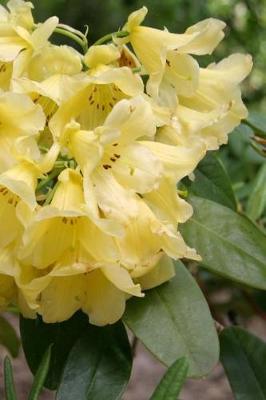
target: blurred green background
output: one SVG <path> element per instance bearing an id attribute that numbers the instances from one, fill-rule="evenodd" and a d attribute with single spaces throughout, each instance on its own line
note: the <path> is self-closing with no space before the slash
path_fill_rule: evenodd
<path id="1" fill-rule="evenodd" d="M 124 22 L 130 12 L 144 5 L 148 7 L 149 13 L 145 23 L 160 28 L 166 27 L 173 32 L 182 32 L 189 26 L 200 20 L 211 16 L 224 20 L 227 24 L 226 38 L 220 45 L 215 54 L 217 59 L 236 51 L 243 52 L 248 52 L 254 57 L 254 69 L 244 88 L 244 95 L 250 107 L 266 111 L 266 0 L 163 0 L 106 0 L 102 1 L 96 0 L 33 0 L 36 18 L 41 21 L 52 15 L 58 15 L 61 22 L 65 23 L 84 31 L 84 25 L 89 25 L 89 40 L 92 44 L 96 39 L 107 33 L 117 30 Z M 205 64 L 210 60 L 204 59 Z"/>

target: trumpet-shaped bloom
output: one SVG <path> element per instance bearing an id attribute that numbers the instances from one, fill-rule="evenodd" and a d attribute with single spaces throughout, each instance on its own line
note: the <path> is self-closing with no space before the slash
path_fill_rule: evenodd
<path id="1" fill-rule="evenodd" d="M 5 221 L 5 229 L 0 229 L 0 249 L 8 245 L 18 238 L 22 231 L 22 225 L 17 213 L 17 209 L 23 202 L 27 207 L 25 208 L 33 210 L 37 204 L 35 197 L 35 190 L 37 183 L 37 179 L 40 172 L 36 166 L 27 162 L 21 162 L 21 163 L 1 174 L 0 175 L 0 219 Z"/>
<path id="2" fill-rule="evenodd" d="M 36 135 L 43 129 L 45 122 L 44 114 L 40 106 L 34 104 L 28 96 L 9 92 L 4 92 L 0 94 L 0 144 L 1 148 L 0 159 L 0 172 L 2 172 L 14 165 L 16 161 L 14 155 L 14 143 L 18 137 Z"/>
<path id="3" fill-rule="evenodd" d="M 81 129 L 91 130 L 103 124 L 107 116 L 113 108 L 120 100 L 137 96 L 143 92 L 143 84 L 139 76 L 135 74 L 126 66 L 121 68 L 108 68 L 100 71 L 94 76 L 84 76 L 81 84 L 84 87 L 79 90 L 60 107 L 49 125 L 55 137 L 60 136 L 64 130 L 66 125 L 74 119 L 81 124 Z"/>
<path id="4" fill-rule="evenodd" d="M 86 211 L 83 193 L 82 178 L 79 173 L 67 169 L 62 172 L 58 179 L 59 183 L 52 200 L 50 204 L 40 209 L 24 233 L 23 240 L 23 246 L 21 250 L 21 259 L 37 268 L 43 269 L 58 261 L 68 252 L 72 252 L 74 257 L 79 258 L 80 251 L 85 260 L 96 263 L 100 259 L 111 262 L 116 262 L 118 258 L 116 247 L 112 236 L 107 235 L 96 226 L 90 219 Z M 106 252 L 102 253 L 102 246 L 106 247 Z M 104 222 L 99 221 L 99 226 L 104 226 Z M 108 222 L 105 227 L 108 231 Z"/>
<path id="5" fill-rule="evenodd" d="M 212 150 L 216 149 L 222 144 L 226 143 L 228 134 L 239 124 L 241 120 L 247 117 L 247 110 L 242 101 L 239 87 L 239 83 L 250 73 L 252 66 L 252 60 L 250 56 L 239 54 L 234 54 L 223 60 L 217 64 L 212 64 L 204 69 L 200 69 L 199 80 L 199 85 L 193 96 L 188 97 L 182 96 L 179 97 L 180 104 L 177 108 L 177 115 L 186 134 L 193 134 L 193 136 L 198 137 L 204 141 L 208 149 Z"/>
<path id="6" fill-rule="evenodd" d="M 129 32 L 129 36 L 121 41 L 130 41 L 137 56 L 140 60 L 149 76 L 149 80 L 147 86 L 147 92 L 154 96 L 158 95 L 158 88 L 163 78 L 164 74 L 174 76 L 173 83 L 177 87 L 177 91 L 182 90 L 187 87 L 186 82 L 196 80 L 191 76 L 196 72 L 197 66 L 196 62 L 190 58 L 184 56 L 187 54 L 194 54 L 198 55 L 211 54 L 214 49 L 224 37 L 223 31 L 225 24 L 221 21 L 211 18 L 200 22 L 188 28 L 184 34 L 173 34 L 164 29 L 164 31 L 140 25 L 146 16 L 147 10 L 145 6 L 143 8 L 134 12 L 129 16 L 128 20 L 123 29 Z M 184 57 L 176 57 L 177 54 L 182 54 Z"/>
<path id="7" fill-rule="evenodd" d="M 147 12 L 145 7 L 131 14 L 121 32 L 105 37 L 88 48 L 83 55 L 69 46 L 57 46 L 50 43 L 50 37 L 58 25 L 58 17 L 53 17 L 41 24 L 35 24 L 32 17 L 32 4 L 21 0 L 9 0 L 7 10 L 0 5 L 0 217 L 2 222 L 0 232 L 0 309 L 14 302 L 26 318 L 34 318 L 39 314 L 46 323 L 65 321 L 79 309 L 88 314 L 91 323 L 101 326 L 115 322 L 120 319 L 131 296 L 143 297 L 142 290 L 153 288 L 171 279 L 176 272 L 172 259 L 187 258 L 200 262 L 200 256 L 185 243 L 179 231 L 179 226 L 190 218 L 193 212 L 192 207 L 182 197 L 177 185 L 185 177 L 191 175 L 208 150 L 216 149 L 227 140 L 228 133 L 248 114 L 241 98 L 240 83 L 249 74 L 252 64 L 250 56 L 235 54 L 206 68 L 200 68 L 200 55 L 211 54 L 223 37 L 224 22 L 211 18 L 199 22 L 180 34 L 141 25 Z M 87 41 L 82 33 L 61 24 L 57 32 L 66 33 L 87 49 Z"/>

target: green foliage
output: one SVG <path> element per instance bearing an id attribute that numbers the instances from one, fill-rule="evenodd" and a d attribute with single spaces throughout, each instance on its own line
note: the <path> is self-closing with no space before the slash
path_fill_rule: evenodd
<path id="1" fill-rule="evenodd" d="M 68 357 L 64 370 L 57 394 L 57 400 L 71 400 L 75 399 L 84 400 L 101 400 L 105 398 L 109 400 L 119 400 L 130 378 L 132 362 L 131 350 L 126 331 L 122 323 L 119 322 L 111 326 L 99 327 L 88 325 L 74 345 Z"/>
<path id="2" fill-rule="evenodd" d="M 21 317 L 20 322 L 20 329 L 23 349 L 29 366 L 34 375 L 36 373 L 44 354 L 47 350 L 49 346 L 53 345 L 51 352 L 51 357 L 50 366 L 45 385 L 49 389 L 54 390 L 58 387 L 62 374 L 65 363 L 72 347 L 88 324 L 88 319 L 83 313 L 77 313 L 69 320 L 62 323 L 50 324 L 46 324 L 39 318 L 35 320 L 27 319 Z"/>
<path id="3" fill-rule="evenodd" d="M 181 358 L 174 362 L 170 368 L 166 372 L 160 383 L 157 387 L 150 400 L 176 400 L 181 390 L 187 376 L 188 370 L 188 363 L 186 358 Z"/>
<path id="4" fill-rule="evenodd" d="M 185 356 L 189 364 L 188 376 L 204 376 L 211 370 L 216 363 L 219 356 L 219 351 L 218 340 L 213 321 L 206 301 L 199 287 L 194 279 L 181 262 L 176 262 L 176 276 L 169 282 L 159 287 L 149 290 L 144 299 L 133 298 L 128 302 L 124 320 L 128 326 L 143 343 L 160 361 L 169 366 L 177 359 Z"/>
<path id="5" fill-rule="evenodd" d="M 4 376 L 5 390 L 6 400 L 15 400 L 17 399 L 14 382 L 12 365 L 10 360 L 9 357 L 5 357 L 4 362 Z"/>
<path id="6" fill-rule="evenodd" d="M 44 355 L 35 375 L 32 387 L 29 395 L 28 400 L 38 400 L 40 394 L 42 390 L 48 373 L 51 360 L 51 353 L 52 345 L 50 345 Z"/>
<path id="7" fill-rule="evenodd" d="M 262 137 L 266 138 L 266 117 L 264 114 L 256 112 L 250 112 L 246 122 L 250 127 L 254 129 L 255 133 Z"/>
<path id="8" fill-rule="evenodd" d="M 10 353 L 13 357 L 17 357 L 19 351 L 20 343 L 20 342 L 17 336 L 16 332 L 10 323 L 2 316 L 0 316 L 0 344 L 4 346 Z"/>
<path id="9" fill-rule="evenodd" d="M 192 182 L 187 180 L 190 192 L 200 197 L 208 199 L 230 208 L 235 211 L 237 207 L 235 195 L 231 184 L 230 179 L 222 163 L 216 153 L 209 153 L 200 163 L 197 168 L 195 172 L 195 180 Z"/>
<path id="10" fill-rule="evenodd" d="M 247 215 L 252 219 L 255 221 L 259 219 L 263 214 L 265 209 L 266 203 L 266 162 L 264 165 L 263 164 L 257 174 L 252 190 L 248 199 L 247 206 Z"/>
<path id="11" fill-rule="evenodd" d="M 195 247 L 202 257 L 202 265 L 212 271 L 228 278 L 256 288 L 266 289 L 266 255 L 265 236 L 259 228 L 244 216 L 236 213 L 226 207 L 222 206 L 217 203 L 196 196 L 189 199 L 194 209 L 193 217 L 183 226 L 181 230 L 185 239 L 190 246 Z"/>
<path id="12" fill-rule="evenodd" d="M 221 350 L 221 359 L 233 391 L 236 400 L 266 400 L 266 376 L 264 367 L 266 356 L 266 345 L 262 340 L 242 329 L 238 327 L 232 327 L 224 330 L 220 336 Z"/>

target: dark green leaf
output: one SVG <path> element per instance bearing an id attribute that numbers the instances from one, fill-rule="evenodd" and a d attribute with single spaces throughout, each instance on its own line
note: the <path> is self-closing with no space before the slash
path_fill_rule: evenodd
<path id="1" fill-rule="evenodd" d="M 74 346 L 69 355 L 64 371 L 57 395 L 57 400 L 71 400 L 75 399 L 84 400 L 100 400 L 104 399 L 113 400 L 119 399 L 125 388 L 130 377 L 132 362 L 131 350 L 126 331 L 122 323 L 119 322 L 113 325 L 104 327 L 88 326 L 81 337 Z"/>
<path id="2" fill-rule="evenodd" d="M 196 195 L 213 201 L 235 210 L 237 206 L 235 196 L 231 184 L 230 179 L 222 163 L 216 154 L 209 153 L 201 162 L 195 172 L 195 178 L 194 182 L 190 186 L 190 191 Z"/>
<path id="3" fill-rule="evenodd" d="M 231 386 L 236 400 L 266 400 L 266 371 L 265 367 L 266 353 L 266 344 L 257 337 L 238 327 L 231 327 L 223 330 L 220 336 L 221 350 L 221 362 L 222 362 Z"/>
<path id="4" fill-rule="evenodd" d="M 266 137 L 266 115 L 258 112 L 250 112 L 248 117 L 246 121 L 244 122 L 246 123 L 252 128 L 253 128 L 255 132 L 253 133 L 258 134 L 260 135 L 258 136 Z"/>
<path id="5" fill-rule="evenodd" d="M 13 371 L 11 362 L 9 358 L 7 357 L 5 357 L 4 362 L 4 374 L 5 390 L 6 400 L 16 400 L 17 398 L 14 384 Z"/>
<path id="6" fill-rule="evenodd" d="M 166 373 L 157 387 L 150 400 L 176 400 L 179 394 L 186 379 L 188 371 L 188 363 L 186 358 L 181 358 L 172 364 L 172 366 L 168 369 Z"/>
<path id="7" fill-rule="evenodd" d="M 183 235 L 186 241 L 190 246 L 195 248 L 202 257 L 202 265 L 210 270 L 228 278 L 256 288 L 266 289 L 266 240 L 264 234 L 251 221 L 227 208 L 208 200 L 192 196 L 190 201 L 194 209 L 194 215 L 189 221 L 180 228 Z"/>
<path id="8" fill-rule="evenodd" d="M 243 165 L 246 169 L 250 169 L 251 164 L 260 164 L 265 162 L 265 158 L 259 155 L 251 146 L 251 140 L 254 135 L 253 129 L 246 125 L 240 124 L 229 136 L 229 147 L 232 152 L 237 159 L 237 164 Z M 233 161 L 231 158 L 229 165 L 229 169 Z"/>
<path id="9" fill-rule="evenodd" d="M 20 322 L 20 327 L 22 342 L 22 344 L 29 367 L 34 374 L 36 373 L 41 362 L 43 355 L 49 346 L 53 343 L 50 366 L 45 385 L 48 389 L 55 390 L 59 383 L 66 360 L 71 349 L 76 341 L 80 336 L 83 331 L 88 325 L 88 319 L 86 315 L 81 313 L 76 313 L 72 318 L 61 323 L 49 324 L 44 323 L 40 318 L 33 320 L 21 317 Z"/>
<path id="10" fill-rule="evenodd" d="M 186 357 L 189 363 L 189 376 L 202 376 L 207 374 L 217 362 L 219 355 L 219 348 L 217 335 L 211 315 L 205 299 L 195 280 L 181 262 L 176 262 L 176 275 L 171 281 L 151 290 L 147 291 L 145 298 L 140 299 L 134 298 L 128 301 L 126 312 L 124 316 L 124 321 L 134 333 L 155 356 L 169 367 L 177 358 Z"/>
<path id="11" fill-rule="evenodd" d="M 12 326 L 4 317 L 0 316 L 0 344 L 4 346 L 10 353 L 13 357 L 17 357 L 19 351 L 20 343 L 20 342 L 18 338 L 16 332 Z"/>
<path id="12" fill-rule="evenodd" d="M 50 345 L 44 355 L 40 365 L 36 373 L 31 390 L 29 396 L 28 400 L 38 400 L 38 398 L 43 388 L 45 380 L 47 376 L 51 359 L 51 353 L 52 345 Z"/>
<path id="13" fill-rule="evenodd" d="M 265 208 L 266 204 L 266 164 L 262 165 L 257 175 L 256 180 L 255 180 L 253 189 L 249 197 L 247 205 L 247 215 L 252 219 L 255 221 L 260 218 Z"/>

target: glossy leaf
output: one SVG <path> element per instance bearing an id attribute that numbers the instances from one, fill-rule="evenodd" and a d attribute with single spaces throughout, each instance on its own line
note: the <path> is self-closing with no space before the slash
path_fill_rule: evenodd
<path id="1" fill-rule="evenodd" d="M 262 215 L 266 205 L 266 164 L 264 164 L 260 169 L 256 178 L 253 189 L 249 197 L 247 205 L 247 215 L 252 219 L 255 221 L 260 218 L 261 214 Z"/>
<path id="2" fill-rule="evenodd" d="M 6 400 L 15 400 L 17 399 L 14 382 L 13 374 L 13 370 L 11 362 L 9 358 L 10 357 L 5 357 L 4 362 L 4 376 L 5 390 Z"/>
<path id="3" fill-rule="evenodd" d="M 44 323 L 40 318 L 33 320 L 20 317 L 20 329 L 23 349 L 29 366 L 34 375 L 37 371 L 43 357 L 43 355 L 50 345 L 53 345 L 51 355 L 51 359 L 49 371 L 45 383 L 46 387 L 52 390 L 56 389 L 60 381 L 63 369 L 69 353 L 74 344 L 80 336 L 83 331 L 88 325 L 88 319 L 86 315 L 81 313 L 76 313 L 72 318 L 61 323 L 49 324 Z"/>
<path id="4" fill-rule="evenodd" d="M 10 353 L 13 357 L 17 357 L 19 351 L 20 343 L 15 330 L 13 327 L 4 317 L 0 316 L 0 344 L 4 346 Z"/>
<path id="5" fill-rule="evenodd" d="M 202 265 L 212 271 L 228 278 L 256 288 L 266 289 L 266 240 L 265 236 L 259 228 L 253 223 L 245 217 L 236 213 L 229 209 L 211 201 L 201 198 L 193 196 L 190 201 L 194 209 L 194 214 L 192 218 L 180 228 L 183 235 L 187 243 L 191 246 L 197 249 L 198 253 L 202 256 Z"/>
<path id="6" fill-rule="evenodd" d="M 52 345 L 50 345 L 44 355 L 40 365 L 36 373 L 31 390 L 29 396 L 28 400 L 38 400 L 40 394 L 43 388 L 45 380 L 47 376 L 51 359 L 51 353 Z"/>
<path id="7" fill-rule="evenodd" d="M 243 173 L 247 173 L 244 169 L 249 169 L 251 166 L 251 164 L 260 164 L 265 162 L 265 158 L 258 154 L 251 146 L 251 140 L 254 135 L 254 130 L 249 126 L 242 123 L 229 135 L 229 141 L 228 146 L 233 154 L 237 159 L 237 164 L 243 168 Z M 234 161 L 233 159 L 229 159 L 229 168 L 231 168 Z"/>
<path id="8" fill-rule="evenodd" d="M 224 329 L 220 336 L 221 350 L 221 361 L 223 365 L 233 391 L 236 400 L 266 400 L 266 372 L 265 368 L 266 350 L 266 344 L 260 339 L 246 331 L 238 327 L 231 327 Z"/>
<path id="9" fill-rule="evenodd" d="M 186 357 L 189 364 L 189 376 L 202 376 L 207 374 L 217 362 L 219 355 L 219 348 L 217 335 L 209 309 L 205 299 L 195 280 L 181 262 L 176 262 L 176 276 L 168 282 L 156 288 L 147 291 L 144 299 L 133 298 L 128 301 L 126 312 L 124 316 L 124 321 L 133 332 L 156 357 L 169 367 L 177 358 Z"/>
<path id="10" fill-rule="evenodd" d="M 213 201 L 235 210 L 237 206 L 235 197 L 229 177 L 222 163 L 218 157 L 214 154 L 210 153 L 204 158 L 198 166 L 195 172 L 195 179 L 190 185 L 190 191 L 196 195 Z"/>
<path id="11" fill-rule="evenodd" d="M 255 133 L 259 134 L 259 136 L 266 137 L 266 117 L 264 114 L 257 112 L 250 112 L 248 117 L 245 123 L 255 130 L 254 134 Z"/>
<path id="12" fill-rule="evenodd" d="M 57 395 L 57 400 L 71 400 L 75 399 L 84 400 L 100 400 L 104 399 L 113 400 L 119 399 L 125 388 L 130 377 L 132 362 L 131 350 L 126 331 L 122 323 L 119 322 L 114 325 L 104 327 L 88 326 L 81 337 L 74 346 L 69 355 L 64 371 Z"/>
<path id="13" fill-rule="evenodd" d="M 188 371 L 188 363 L 186 358 L 181 358 L 172 364 L 172 365 L 167 371 L 159 384 L 155 390 L 150 400 L 176 400 L 179 394 L 186 379 Z"/>

